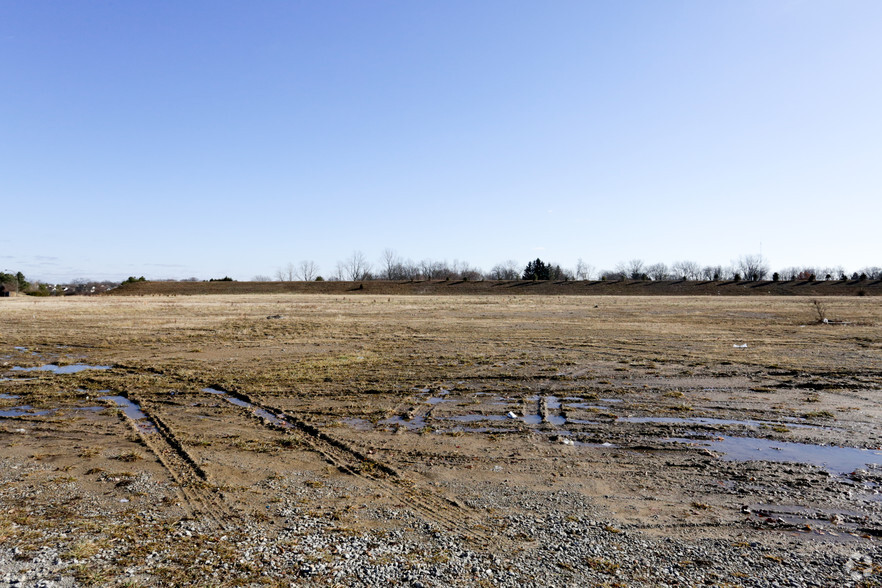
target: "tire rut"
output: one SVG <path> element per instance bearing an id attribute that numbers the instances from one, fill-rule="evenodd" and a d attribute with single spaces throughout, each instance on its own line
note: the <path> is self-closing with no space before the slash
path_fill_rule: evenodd
<path id="1" fill-rule="evenodd" d="M 268 413 L 274 417 L 287 423 L 290 427 L 281 427 L 271 422 L 261 419 L 265 426 L 297 436 L 304 445 L 340 470 L 367 480 L 400 499 L 405 506 L 415 511 L 423 518 L 433 522 L 448 532 L 456 533 L 478 545 L 486 545 L 490 539 L 482 529 L 476 514 L 459 502 L 422 488 L 392 467 L 364 454 L 346 443 L 332 437 L 315 426 L 296 416 L 269 405 L 257 401 L 243 393 L 225 390 L 217 386 L 212 387 Z"/>
<path id="2" fill-rule="evenodd" d="M 155 455 L 159 462 L 178 486 L 179 495 L 183 498 L 186 510 L 191 514 L 198 512 L 203 519 L 211 522 L 214 527 L 227 530 L 231 527 L 229 522 L 235 515 L 220 495 L 209 486 L 207 473 L 195 462 L 165 422 L 152 410 L 147 407 L 144 401 L 129 397 L 131 401 L 139 405 L 152 427 L 146 428 L 128 416 L 125 417 L 131 428 L 149 450 Z"/>

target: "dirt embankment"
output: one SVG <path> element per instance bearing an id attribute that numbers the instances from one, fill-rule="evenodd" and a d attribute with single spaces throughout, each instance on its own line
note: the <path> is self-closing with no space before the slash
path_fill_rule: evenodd
<path id="1" fill-rule="evenodd" d="M 724 296 L 882 296 L 882 280 L 778 281 L 697 281 L 681 280 L 667 281 L 635 280 L 613 281 L 547 281 L 495 280 L 473 281 L 451 280 L 411 281 L 377 281 L 357 282 L 341 281 L 307 282 L 235 282 L 225 281 L 203 282 L 143 282 L 127 283 L 111 291 L 110 295 L 186 295 L 219 294 L 353 294 L 386 295 L 570 295 L 593 296 L 597 295 Z"/>

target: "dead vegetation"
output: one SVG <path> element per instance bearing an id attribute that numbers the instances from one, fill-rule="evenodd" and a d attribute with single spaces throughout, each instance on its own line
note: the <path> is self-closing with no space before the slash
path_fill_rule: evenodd
<path id="1" fill-rule="evenodd" d="M 191 548 L 207 554 L 202 561 L 237 566 L 236 529 L 248 523 L 277 534 L 294 511 L 332 522 L 341 534 L 398 527 L 400 521 L 366 517 L 370 508 L 395 508 L 470 541 L 474 548 L 507 551 L 501 518 L 531 513 L 529 506 L 479 507 L 488 487 L 506 496 L 563 489 L 587 497 L 610 516 L 598 529 L 615 538 L 640 530 L 681 539 L 697 535 L 766 541 L 741 511 L 742 502 L 790 500 L 855 509 L 877 523 L 875 507 L 850 504 L 833 479 L 817 478 L 800 466 L 753 466 L 722 460 L 706 447 L 716 438 L 729 437 L 870 448 L 882 447 L 877 397 L 882 385 L 880 329 L 882 310 L 872 297 L 835 298 L 835 314 L 850 323 L 833 329 L 823 323 L 829 302 L 793 297 L 690 298 L 686 297 L 358 296 L 283 295 L 11 299 L 2 303 L 4 326 L 0 349 L 0 411 L 27 405 L 33 409 L 0 421 L 2 456 L 21 469 L 5 468 L 1 483 L 0 538 L 28 553 L 53 543 L 71 560 L 94 559 L 111 544 L 125 563 L 162 551 L 153 582 L 205 581 L 186 561 Z M 100 395 L 122 393 L 140 406 L 159 429 L 145 433 L 120 411 L 97 406 Z M 106 562 L 98 566 L 72 564 L 71 571 L 83 584 L 105 584 L 126 564 Z M 63 374 L 12 370 L 49 364 L 111 365 L 112 369 Z M 593 556 L 580 564 L 603 575 L 619 574 L 621 562 Z M 510 542 L 530 550 L 530 535 L 517 531 Z M 257 582 L 263 570 L 246 566 L 235 570 Z M 255 412 L 257 408 L 285 421 L 287 428 Z M 573 562 L 558 565 L 560 573 L 577 574 Z M 185 531 L 193 520 L 205 525 L 188 537 Z M 228 390 L 228 398 L 205 390 Z M 170 536 L 179 550 L 166 548 Z M 692 442 L 673 445 L 670 437 Z"/>

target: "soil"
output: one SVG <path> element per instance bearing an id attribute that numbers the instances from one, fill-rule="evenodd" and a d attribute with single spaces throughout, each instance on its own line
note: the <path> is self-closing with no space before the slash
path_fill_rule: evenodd
<path id="1" fill-rule="evenodd" d="M 388 585 L 773 585 L 878 585 L 882 529 L 882 404 L 882 307 L 873 296 L 826 299 L 822 309 L 806 297 L 402 296 L 350 295 L 231 295 L 4 299 L 0 304 L 0 585 L 178 585 Z M 112 396 L 122 396 L 143 411 L 126 413 Z"/>
<path id="2" fill-rule="evenodd" d="M 882 296 L 882 280 L 874 279 L 857 280 L 727 281 L 669 280 L 663 281 L 641 280 L 530 281 L 516 280 L 470 280 L 446 279 L 398 281 L 372 280 L 359 282 L 337 281 L 303 282 L 246 282 L 224 281 L 198 282 L 152 281 L 126 283 L 111 291 L 109 295 L 138 296 L 160 295 L 305 294 L 369 295 L 494 296 L 560 296 L 564 295 L 585 296 L 806 296 L 815 297 L 838 296 Z"/>

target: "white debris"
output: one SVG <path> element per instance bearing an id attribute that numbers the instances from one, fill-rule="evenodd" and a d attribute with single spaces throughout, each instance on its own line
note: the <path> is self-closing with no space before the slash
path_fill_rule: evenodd
<path id="1" fill-rule="evenodd" d="M 509 411 L 506 416 L 511 419 L 515 419 L 519 416 L 515 413 L 511 411 Z"/>
<path id="2" fill-rule="evenodd" d="M 733 345 L 733 348 L 746 348 L 749 346 L 745 343 L 740 345 L 736 344 Z"/>

